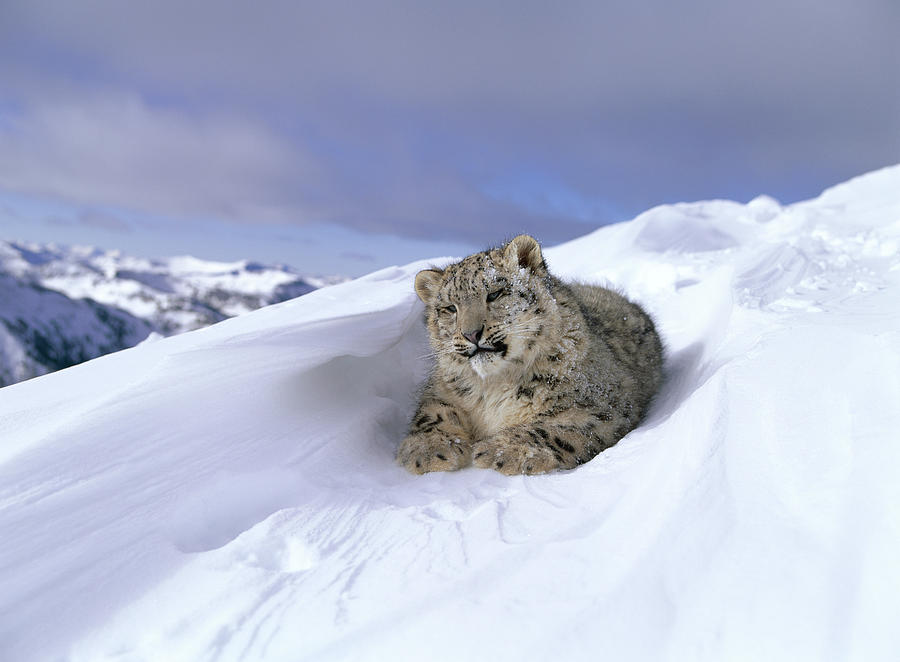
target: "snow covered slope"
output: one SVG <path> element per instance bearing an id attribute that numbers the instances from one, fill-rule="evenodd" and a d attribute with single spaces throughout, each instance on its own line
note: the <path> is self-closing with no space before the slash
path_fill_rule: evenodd
<path id="1" fill-rule="evenodd" d="M 200 330 L 138 347 L 0 390 L 0 659 L 7 660 L 683 660 L 895 660 L 900 649 L 900 479 L 900 166 L 877 171 L 785 209 L 766 197 L 744 205 L 721 201 L 666 206 L 546 252 L 550 267 L 561 275 L 619 285 L 655 313 L 669 348 L 667 382 L 646 422 L 614 447 L 574 471 L 512 479 L 484 469 L 411 477 L 392 462 L 426 366 L 426 342 L 411 278 L 426 262 L 382 271 Z"/>
<path id="2" fill-rule="evenodd" d="M 302 277 L 289 267 L 264 265 L 246 261 L 227 263 L 180 257 L 151 260 L 88 247 L 69 247 L 0 241 L 0 386 L 48 372 L 136 344 L 152 332 L 167 335 L 193 330 L 267 305 L 303 295 L 321 286 L 345 280 L 339 277 L 325 278 Z"/>

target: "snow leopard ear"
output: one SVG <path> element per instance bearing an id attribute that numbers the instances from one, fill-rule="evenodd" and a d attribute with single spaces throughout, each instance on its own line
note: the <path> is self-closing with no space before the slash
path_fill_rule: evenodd
<path id="1" fill-rule="evenodd" d="M 434 269 L 422 270 L 416 275 L 415 282 L 415 290 L 420 299 L 427 304 L 431 302 L 435 297 L 440 286 L 441 278 L 443 274 L 442 270 Z"/>
<path id="2" fill-rule="evenodd" d="M 546 266 L 543 259 L 539 243 L 532 236 L 522 234 L 516 237 L 509 242 L 504 250 L 504 254 L 508 262 L 515 268 L 527 268 L 537 272 L 546 270 Z"/>

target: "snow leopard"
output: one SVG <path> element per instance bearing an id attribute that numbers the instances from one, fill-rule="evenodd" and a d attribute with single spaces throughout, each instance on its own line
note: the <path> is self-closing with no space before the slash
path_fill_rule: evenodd
<path id="1" fill-rule="evenodd" d="M 425 318 L 434 362 L 408 430 L 397 451 L 397 461 L 414 474 L 456 470 L 473 465 L 507 474 L 537 474 L 577 467 L 618 442 L 642 420 L 662 380 L 664 356 L 661 339 L 649 314 L 615 290 L 595 285 L 563 281 L 549 273 L 539 242 L 529 235 L 520 235 L 501 247 L 477 253 L 447 267 L 420 271 L 415 278 L 414 290 L 425 305 Z"/>

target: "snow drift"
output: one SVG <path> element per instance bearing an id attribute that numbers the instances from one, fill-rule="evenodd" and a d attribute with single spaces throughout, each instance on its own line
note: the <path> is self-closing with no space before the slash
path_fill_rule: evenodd
<path id="1" fill-rule="evenodd" d="M 843 184 L 810 201 L 785 207 L 765 197 L 745 205 L 720 201 L 657 207 L 634 220 L 545 251 L 551 270 L 564 277 L 615 284 L 651 310 L 668 345 L 667 381 L 646 422 L 614 447 L 574 471 L 512 479 L 478 468 L 414 478 L 392 462 L 426 368 L 427 347 L 411 279 L 428 261 L 385 270 L 203 329 L 137 347 L 0 391 L 0 660 L 644 659 L 890 660 L 899 651 L 900 567 L 896 562 L 900 532 L 900 174 L 900 165 Z"/>

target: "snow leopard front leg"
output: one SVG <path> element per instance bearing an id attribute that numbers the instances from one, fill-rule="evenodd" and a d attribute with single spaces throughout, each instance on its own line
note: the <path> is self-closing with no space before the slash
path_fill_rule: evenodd
<path id="1" fill-rule="evenodd" d="M 412 473 L 419 474 L 436 471 L 453 471 L 470 465 L 472 460 L 472 443 L 463 422 L 463 416 L 451 405 L 430 394 L 430 389 L 426 389 L 417 411 L 412 421 L 408 435 L 401 443 L 397 452 L 397 461 Z"/>
<path id="2" fill-rule="evenodd" d="M 475 444 L 473 450 L 473 465 L 483 468 L 490 468 L 507 475 L 522 474 L 539 474 L 561 469 L 571 469 L 590 460 L 603 450 L 615 444 L 630 428 L 609 410 L 594 411 L 578 408 L 573 408 L 556 415 L 539 416 L 532 422 L 505 428 L 490 438 Z"/>

